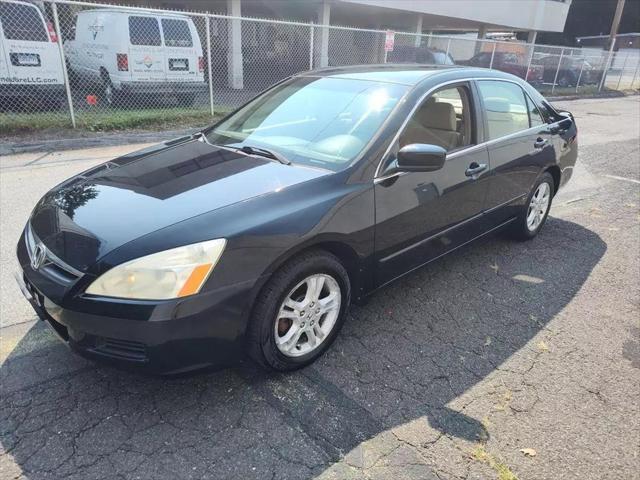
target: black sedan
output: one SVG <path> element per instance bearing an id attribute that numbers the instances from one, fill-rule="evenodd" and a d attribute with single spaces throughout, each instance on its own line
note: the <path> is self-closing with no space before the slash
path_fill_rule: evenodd
<path id="1" fill-rule="evenodd" d="M 577 155 L 576 126 L 571 114 L 554 109 L 538 92 L 514 75 L 478 68 L 389 65 L 323 69 L 287 78 L 205 131 L 115 159 L 67 180 L 46 194 L 35 206 L 17 246 L 21 289 L 36 311 L 71 348 L 84 356 L 159 373 L 175 373 L 207 366 L 229 364 L 247 354 L 263 366 L 288 371 L 311 363 L 336 339 L 350 302 L 359 302 L 388 283 L 494 230 L 504 229 L 523 241 L 534 237 L 544 225 L 555 192 L 570 179 Z"/>

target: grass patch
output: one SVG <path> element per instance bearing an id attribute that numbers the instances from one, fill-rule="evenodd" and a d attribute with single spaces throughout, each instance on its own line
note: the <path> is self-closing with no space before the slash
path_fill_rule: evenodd
<path id="1" fill-rule="evenodd" d="M 491 454 L 487 452 L 484 445 L 478 445 L 472 452 L 471 454 L 473 458 L 490 466 L 497 474 L 497 480 L 518 480 L 518 478 L 510 469 L 507 465 L 499 461 Z"/>
<path id="2" fill-rule="evenodd" d="M 158 130 L 179 129 L 212 124 L 231 110 L 227 107 L 214 108 L 215 114 L 212 118 L 209 108 L 189 108 L 171 107 L 169 108 L 141 109 L 120 109 L 88 111 L 84 110 L 76 112 L 76 118 L 77 128 L 92 131 L 116 131 L 147 128 Z M 0 116 L 0 131 L 4 134 L 15 134 L 55 128 L 72 128 L 71 121 L 68 114 L 59 112 L 43 112 L 23 114 L 19 113 L 3 112 Z"/>

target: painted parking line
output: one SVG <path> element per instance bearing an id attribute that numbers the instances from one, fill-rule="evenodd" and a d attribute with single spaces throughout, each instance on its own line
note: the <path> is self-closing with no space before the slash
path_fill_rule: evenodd
<path id="1" fill-rule="evenodd" d="M 637 184 L 640 184 L 640 180 L 612 175 L 604 175 L 604 177 L 605 177 L 616 180 L 625 181 Z"/>

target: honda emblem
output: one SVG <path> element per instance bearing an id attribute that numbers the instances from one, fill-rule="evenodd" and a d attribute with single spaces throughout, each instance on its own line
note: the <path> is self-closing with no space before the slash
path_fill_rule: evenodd
<path id="1" fill-rule="evenodd" d="M 31 266 L 33 270 L 37 270 L 42 267 L 46 260 L 47 254 L 46 247 L 41 243 L 37 243 L 34 249 L 31 259 Z"/>

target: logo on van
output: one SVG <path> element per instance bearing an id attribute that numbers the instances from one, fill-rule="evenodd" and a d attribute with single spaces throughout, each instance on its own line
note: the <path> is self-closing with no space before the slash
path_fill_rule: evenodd
<path id="1" fill-rule="evenodd" d="M 93 40 L 96 40 L 97 34 L 100 32 L 104 31 L 104 25 L 100 24 L 98 19 L 96 18 L 94 22 L 88 27 L 89 31 L 92 32 L 92 36 Z"/>
<path id="2" fill-rule="evenodd" d="M 154 63 L 152 57 L 151 58 L 148 54 L 147 56 L 145 56 L 143 60 L 143 64 L 148 68 L 150 68 L 152 67 Z"/>

